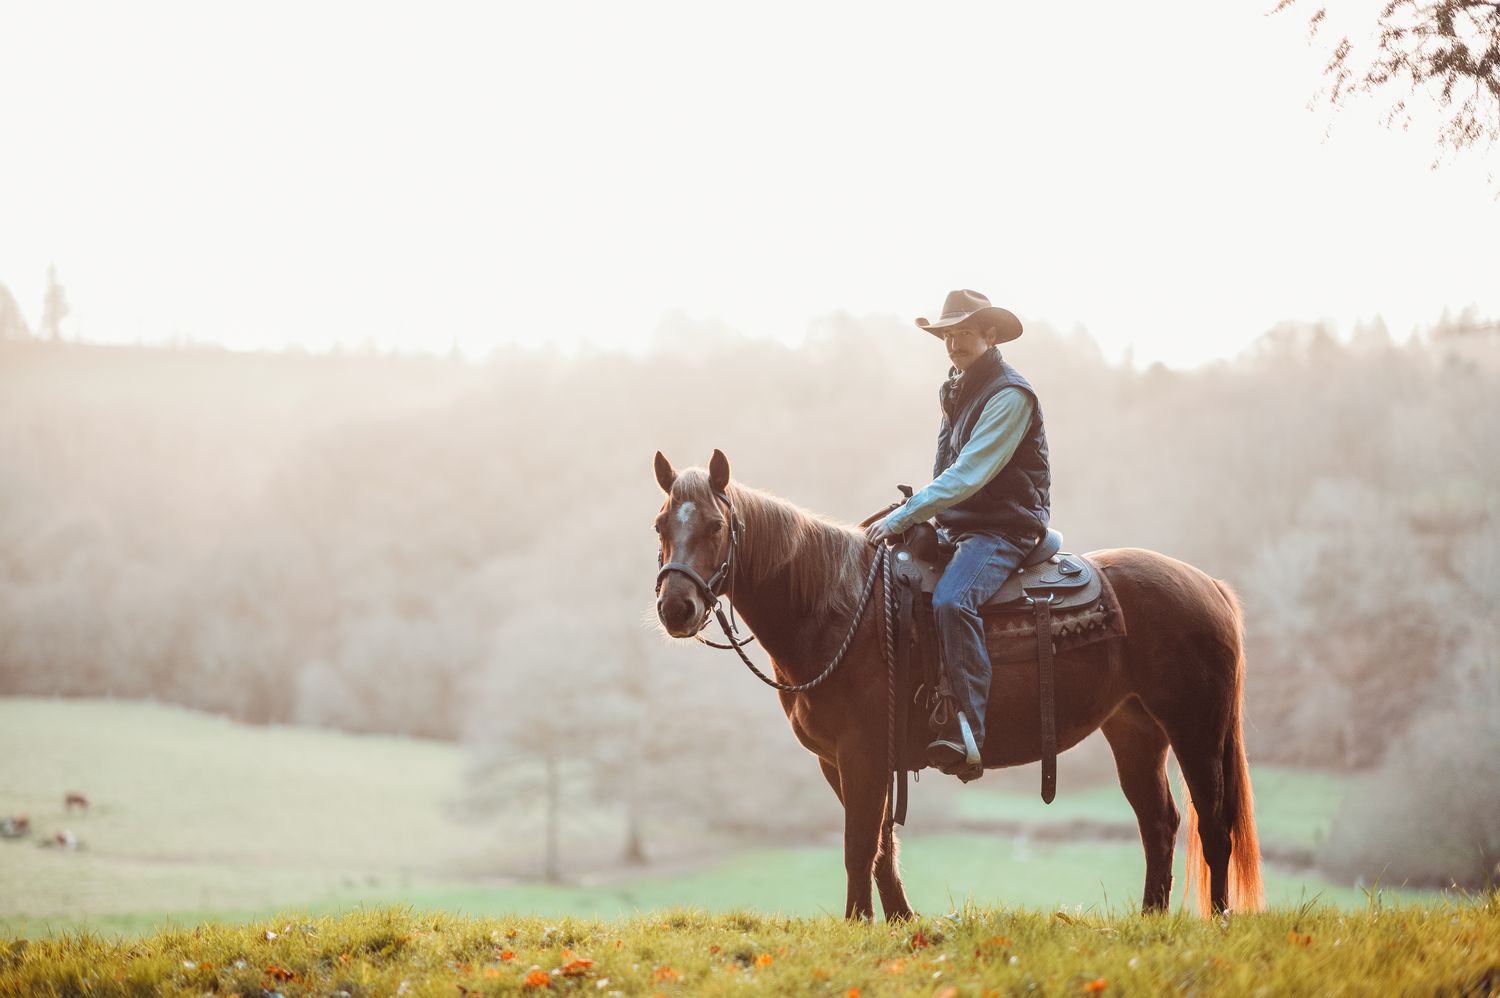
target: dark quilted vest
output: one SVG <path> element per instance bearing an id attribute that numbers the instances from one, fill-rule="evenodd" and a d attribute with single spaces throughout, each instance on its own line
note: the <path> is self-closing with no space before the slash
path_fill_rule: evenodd
<path id="1" fill-rule="evenodd" d="M 933 477 L 950 467 L 968 441 L 986 403 L 1004 387 L 1019 388 L 1032 398 L 1033 410 L 1030 424 L 1016 451 L 1001 471 L 975 494 L 937 515 L 934 520 L 941 526 L 955 532 L 982 530 L 995 531 L 1022 542 L 1040 537 L 1048 525 L 1050 506 L 1050 476 L 1047 445 L 1041 408 L 1031 385 L 1017 370 L 1003 360 L 996 348 L 982 354 L 966 372 L 945 382 L 939 391 L 942 416 Z"/>

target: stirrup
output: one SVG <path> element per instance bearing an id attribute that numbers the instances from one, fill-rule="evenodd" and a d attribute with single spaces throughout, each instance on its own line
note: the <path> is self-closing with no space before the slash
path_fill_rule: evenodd
<path id="1" fill-rule="evenodd" d="M 956 711 L 966 752 L 965 763 L 969 766 L 981 765 L 980 753 L 969 722 L 965 714 L 961 711 Z"/>

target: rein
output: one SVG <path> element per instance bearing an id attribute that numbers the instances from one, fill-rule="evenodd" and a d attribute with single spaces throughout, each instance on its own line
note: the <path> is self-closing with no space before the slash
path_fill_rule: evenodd
<path id="1" fill-rule="evenodd" d="M 713 606 L 713 612 L 730 644 L 726 647 L 700 638 L 704 643 L 717 648 L 732 648 L 751 672 L 764 683 L 782 692 L 799 692 L 812 689 L 827 680 L 842 662 L 862 621 L 878 578 L 887 576 L 888 551 L 883 545 L 878 548 L 848 632 L 828 665 L 813 679 L 805 683 L 795 685 L 782 683 L 767 676 L 744 654 L 743 647 L 750 642 L 738 640 L 728 621 L 721 605 L 716 601 Z"/>

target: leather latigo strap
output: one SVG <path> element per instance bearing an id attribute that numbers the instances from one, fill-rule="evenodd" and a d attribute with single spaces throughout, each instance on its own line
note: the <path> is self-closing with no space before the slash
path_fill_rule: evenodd
<path id="1" fill-rule="evenodd" d="M 1057 783 L 1057 749 L 1053 655 L 1054 651 L 1051 629 L 1051 601 L 1040 599 L 1033 604 L 1036 618 L 1036 623 L 1041 735 L 1041 797 L 1048 805 L 1055 799 Z"/>
<path id="2" fill-rule="evenodd" d="M 898 593 L 898 625 L 896 639 L 897 683 L 895 689 L 899 691 L 895 729 L 899 750 L 896 756 L 896 781 L 892 809 L 892 823 L 905 826 L 908 812 L 907 757 L 910 753 L 906 741 L 909 731 L 910 698 L 906 692 L 915 685 L 912 680 L 912 652 L 916 637 L 914 614 L 915 586 L 910 577 L 902 573 Z"/>

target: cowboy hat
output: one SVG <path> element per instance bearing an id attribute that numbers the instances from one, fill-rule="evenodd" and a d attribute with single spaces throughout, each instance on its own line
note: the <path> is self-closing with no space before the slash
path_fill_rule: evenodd
<path id="1" fill-rule="evenodd" d="M 914 323 L 935 337 L 942 338 L 945 330 L 961 324 L 966 324 L 983 329 L 993 326 L 996 330 L 996 343 L 1008 342 L 1017 338 L 1022 334 L 1022 325 L 1019 319 L 1007 309 L 991 305 L 987 297 L 973 290 L 956 290 L 949 293 L 944 303 L 942 314 L 934 320 L 918 317 Z"/>

